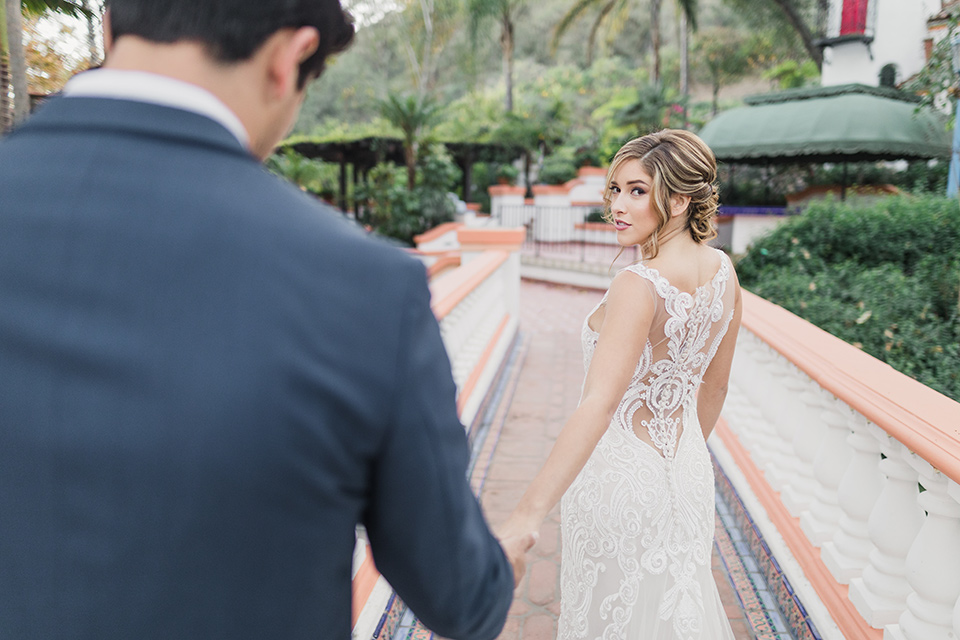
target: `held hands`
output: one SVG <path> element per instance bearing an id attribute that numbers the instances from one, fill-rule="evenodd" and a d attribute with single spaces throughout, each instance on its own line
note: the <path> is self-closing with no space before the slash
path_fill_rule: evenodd
<path id="1" fill-rule="evenodd" d="M 525 573 L 526 564 L 525 559 L 525 553 L 531 549 L 539 539 L 539 530 L 542 520 L 535 518 L 523 517 L 515 510 L 508 519 L 497 530 L 498 537 L 505 552 L 513 567 L 515 586 L 518 586 Z"/>
<path id="2" fill-rule="evenodd" d="M 500 538 L 500 543 L 512 567 L 514 576 L 514 585 L 516 589 L 525 573 L 526 567 L 525 554 L 535 545 L 539 538 L 539 533 L 535 532 L 529 532 L 524 534 L 512 535 Z"/>

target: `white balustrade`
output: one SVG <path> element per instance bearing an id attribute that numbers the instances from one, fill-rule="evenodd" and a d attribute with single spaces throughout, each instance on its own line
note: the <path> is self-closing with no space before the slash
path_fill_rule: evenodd
<path id="1" fill-rule="evenodd" d="M 880 462 L 880 470 L 886 476 L 881 493 L 871 513 L 868 524 L 870 538 L 874 546 L 861 577 L 851 580 L 849 596 L 859 612 L 872 627 L 879 629 L 896 622 L 906 607 L 906 600 L 911 590 L 906 578 L 906 557 L 923 523 L 925 515 L 918 502 L 918 474 L 906 461 L 911 455 L 902 444 L 872 424 L 870 430 L 879 443 L 886 458 Z"/>
<path id="2" fill-rule="evenodd" d="M 822 546 L 821 557 L 835 579 L 842 584 L 848 584 L 852 578 L 858 577 L 867 563 L 872 546 L 869 536 L 868 521 L 874 505 L 881 491 L 883 478 L 879 470 L 880 452 L 879 443 L 867 432 L 867 421 L 861 415 L 851 412 L 848 419 L 852 431 L 847 441 L 852 449 L 852 456 L 839 485 L 839 503 L 841 510 L 838 529 L 833 538 Z"/>
<path id="3" fill-rule="evenodd" d="M 927 510 L 927 516 L 908 553 L 906 561 L 907 580 L 913 591 L 906 597 L 907 608 L 901 616 L 898 624 L 885 626 L 884 639 L 889 640 L 956 640 L 953 630 L 953 615 L 957 599 L 960 595 L 960 504 L 948 491 L 951 481 L 920 457 L 911 454 L 908 462 L 920 473 L 920 482 L 926 490 L 919 497 L 921 506 Z"/>
<path id="4" fill-rule="evenodd" d="M 755 523 L 781 559 L 781 565 L 824 638 L 870 640 L 882 629 L 885 640 L 960 640 L 960 474 L 960 405 L 776 306 L 745 291 L 743 321 L 723 415 L 730 430 L 718 429 L 722 445 L 716 455 L 724 464 L 740 465 L 742 473 L 727 474 L 737 491 L 752 494 L 744 503 L 762 506 Z"/>
<path id="5" fill-rule="evenodd" d="M 813 462 L 813 468 L 816 486 L 810 510 L 801 514 L 800 522 L 803 531 L 810 541 L 819 546 L 831 539 L 838 529 L 841 512 L 838 498 L 839 486 L 853 451 L 846 441 L 851 432 L 845 415 L 841 414 L 845 406 L 830 393 L 818 388 L 817 397 L 821 411 L 820 419 L 824 427 L 824 432 Z"/>
<path id="6" fill-rule="evenodd" d="M 505 277 L 507 273 L 507 263 L 504 263 L 458 304 L 440 322 L 442 338 L 452 365 L 454 379 L 459 391 L 479 361 L 485 349 L 500 323 L 507 314 Z"/>

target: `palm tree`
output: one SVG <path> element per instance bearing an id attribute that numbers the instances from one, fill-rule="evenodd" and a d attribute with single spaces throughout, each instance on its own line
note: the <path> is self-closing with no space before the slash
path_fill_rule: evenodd
<path id="1" fill-rule="evenodd" d="M 560 39 L 569 28 L 574 23 L 590 8 L 599 7 L 599 11 L 590 31 L 587 47 L 587 65 L 591 63 L 597 33 L 609 16 L 622 14 L 627 8 L 631 0 L 577 0 L 561 19 L 554 29 L 552 47 L 555 51 Z M 653 57 L 653 80 L 656 85 L 660 85 L 660 49 L 661 45 L 660 26 L 660 11 L 663 0 L 649 0 L 650 19 Z M 697 8 L 698 0 L 678 0 L 681 11 L 693 29 L 697 29 Z"/>
<path id="2" fill-rule="evenodd" d="M 500 43 L 503 60 L 503 71 L 506 89 L 505 104 L 505 109 L 508 114 L 513 111 L 513 60 L 515 44 L 514 35 L 514 28 L 517 15 L 527 0 L 468 0 L 467 7 L 471 37 L 475 43 L 480 29 L 489 19 L 495 19 L 500 25 Z"/>
<path id="3" fill-rule="evenodd" d="M 423 137 L 424 132 L 435 120 L 440 111 L 441 107 L 428 97 L 408 96 L 402 98 L 395 95 L 389 95 L 386 100 L 379 102 L 379 108 L 382 116 L 402 132 L 404 140 L 404 152 L 408 183 L 408 189 L 413 190 L 415 184 L 417 157 L 419 144 Z"/>

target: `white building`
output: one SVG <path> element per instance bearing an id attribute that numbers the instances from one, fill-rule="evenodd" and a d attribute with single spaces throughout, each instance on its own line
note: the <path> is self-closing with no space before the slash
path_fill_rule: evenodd
<path id="1" fill-rule="evenodd" d="M 821 81 L 823 86 L 857 83 L 874 86 L 881 84 L 899 84 L 919 72 L 924 65 L 928 54 L 926 42 L 930 36 L 928 21 L 943 10 L 945 5 L 956 4 L 945 0 L 830 0 L 825 29 L 825 38 L 820 41 L 824 52 Z M 890 77 L 887 82 L 880 82 L 881 72 Z"/>

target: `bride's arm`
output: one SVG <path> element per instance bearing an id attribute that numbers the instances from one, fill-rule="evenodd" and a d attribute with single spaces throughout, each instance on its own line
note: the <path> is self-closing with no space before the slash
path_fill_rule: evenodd
<path id="1" fill-rule="evenodd" d="M 605 431 L 631 380 L 645 346 L 655 309 L 654 295 L 649 281 L 625 270 L 615 278 L 611 285 L 595 352 L 585 379 L 583 395 L 580 404 L 565 424 L 545 462 L 507 521 L 497 532 L 503 537 L 538 531 L 543 520 L 577 476 Z"/>

